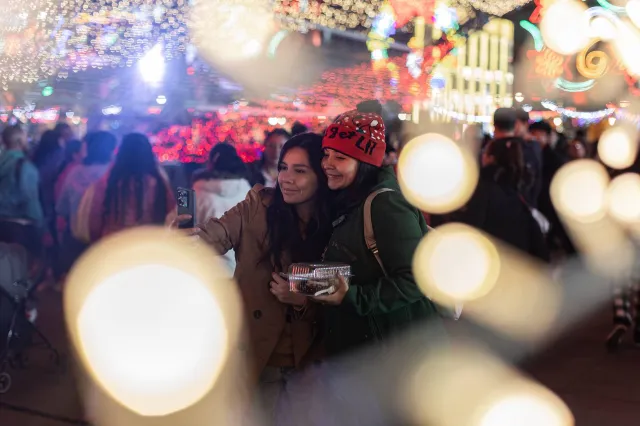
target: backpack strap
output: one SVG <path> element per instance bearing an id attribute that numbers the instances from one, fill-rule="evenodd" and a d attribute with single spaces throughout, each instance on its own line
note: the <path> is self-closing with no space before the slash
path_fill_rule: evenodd
<path id="1" fill-rule="evenodd" d="M 382 263 L 377 246 L 372 222 L 371 211 L 372 203 L 375 197 L 381 193 L 393 191 L 395 190 L 388 188 L 382 188 L 375 191 L 370 194 L 365 201 L 364 206 L 364 237 L 367 248 L 371 251 L 382 270 L 385 276 L 387 275 L 386 271 Z"/>

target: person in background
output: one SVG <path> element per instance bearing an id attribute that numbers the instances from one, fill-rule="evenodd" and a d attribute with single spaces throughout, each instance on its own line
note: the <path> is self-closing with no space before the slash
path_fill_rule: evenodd
<path id="1" fill-rule="evenodd" d="M 57 132 L 62 139 L 63 143 L 65 144 L 73 140 L 76 140 L 76 136 L 72 128 L 68 123 L 64 122 L 58 122 L 53 131 Z"/>
<path id="2" fill-rule="evenodd" d="M 44 216 L 39 195 L 39 177 L 38 170 L 25 154 L 27 143 L 26 133 L 19 126 L 8 126 L 2 133 L 2 141 L 4 149 L 0 157 L 0 242 L 20 244 L 25 247 L 33 257 L 38 257 L 41 253 L 41 243 L 44 226 Z"/>
<path id="3" fill-rule="evenodd" d="M 522 145 L 522 150 L 525 170 L 520 191 L 525 200 L 530 207 L 536 208 L 538 198 L 542 185 L 542 157 L 541 146 L 530 138 L 531 136 L 528 131 L 529 123 L 529 116 L 527 112 L 521 109 L 503 108 L 498 108 L 494 114 L 494 141 L 499 142 L 513 140 Z"/>
<path id="4" fill-rule="evenodd" d="M 158 164 L 147 136 L 137 133 L 131 133 L 124 137 L 111 170 L 100 179 L 85 193 L 84 197 L 90 197 L 86 204 L 88 208 L 78 213 L 88 217 L 79 218 L 80 221 L 88 221 L 89 241 L 94 242 L 106 236 L 127 228 L 145 225 L 164 225 L 166 216 L 176 208 L 176 201 L 166 175 Z"/>
<path id="5" fill-rule="evenodd" d="M 236 149 L 230 145 L 221 143 L 214 146 L 209 155 L 207 169 L 199 171 L 194 174 L 192 187 L 195 191 L 196 205 L 196 223 L 200 225 L 205 223 L 210 218 L 219 218 L 230 209 L 244 200 L 251 189 L 248 179 L 248 172 L 246 166 L 238 155 Z M 231 250 L 223 256 L 232 273 L 235 269 L 235 252 Z"/>
<path id="6" fill-rule="evenodd" d="M 385 150 L 385 155 L 383 161 L 383 166 L 391 166 L 395 169 L 396 166 L 398 161 L 398 157 L 397 150 L 392 146 L 388 144 L 387 143 Z"/>
<path id="7" fill-rule="evenodd" d="M 549 123 L 545 121 L 538 121 L 531 124 L 529 128 L 529 132 L 533 137 L 542 147 L 542 157 L 543 161 L 541 190 L 538 199 L 538 208 L 543 215 L 547 218 L 551 226 L 547 238 L 550 248 L 562 250 L 566 256 L 575 254 L 575 249 L 561 221 L 551 200 L 550 193 L 551 182 L 556 172 L 566 163 L 552 147 L 552 139 L 555 133 Z"/>
<path id="8" fill-rule="evenodd" d="M 71 140 L 65 144 L 65 159 L 62 164 L 54 188 L 54 200 L 57 201 L 60 197 L 64 181 L 69 173 L 76 167 L 81 164 L 86 154 L 86 148 L 82 141 L 78 140 Z"/>
<path id="9" fill-rule="evenodd" d="M 279 128 L 268 133 L 265 138 L 263 155 L 261 159 L 249 165 L 250 179 L 251 185 L 261 184 L 266 187 L 275 187 L 278 173 L 278 161 L 282 147 L 291 136 L 286 130 Z"/>
<path id="10" fill-rule="evenodd" d="M 337 194 L 333 206 L 337 213 L 332 236 L 322 261 L 350 264 L 353 275 L 349 284 L 342 279 L 334 294 L 314 298 L 321 303 L 326 351 L 328 356 L 338 356 L 366 346 L 378 345 L 424 321 L 444 333 L 439 312 L 435 304 L 425 297 L 417 285 L 412 269 L 413 254 L 428 229 L 423 215 L 404 198 L 391 168 L 382 166 L 385 153 L 385 126 L 381 115 L 382 107 L 376 100 L 358 104 L 357 109 L 341 114 L 325 131 L 323 139 L 324 156 L 322 167 L 328 179 L 329 188 Z M 373 193 L 377 194 L 371 202 L 370 218 L 378 250 L 371 250 L 365 242 L 365 205 Z"/>
<path id="11" fill-rule="evenodd" d="M 510 245 L 547 263 L 550 257 L 542 231 L 520 191 L 525 173 L 521 139 L 509 136 L 509 129 L 515 129 L 516 117 L 512 109 L 498 109 L 494 118 L 496 131 L 496 139 L 489 142 L 482 154 L 480 175 L 478 183 L 472 196 L 465 206 L 458 210 L 448 214 L 439 216 L 436 225 L 452 222 L 461 222 L 475 227 Z"/>
<path id="12" fill-rule="evenodd" d="M 297 121 L 292 125 L 291 131 L 291 135 L 294 136 L 299 134 L 308 132 L 309 131 L 307 127 L 301 123 Z"/>
<path id="13" fill-rule="evenodd" d="M 61 270 L 68 270 L 73 263 L 86 248 L 86 243 L 75 238 L 72 233 L 72 228 L 76 220 L 81 201 L 87 189 L 107 173 L 118 141 L 113 134 L 104 131 L 90 132 L 85 136 L 86 156 L 82 163 L 69 172 L 61 186 L 60 195 L 56 203 L 56 213 L 58 217 L 59 226 L 66 230 L 62 243 L 63 258 Z"/>
<path id="14" fill-rule="evenodd" d="M 33 161 L 39 171 L 40 177 L 40 193 L 43 210 L 49 231 L 55 234 L 55 183 L 65 160 L 65 151 L 62 138 L 59 133 L 53 130 L 47 130 L 43 134 L 33 156 Z"/>

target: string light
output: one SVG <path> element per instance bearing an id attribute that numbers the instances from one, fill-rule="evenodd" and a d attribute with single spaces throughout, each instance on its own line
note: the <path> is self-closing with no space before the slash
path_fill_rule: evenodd
<path id="1" fill-rule="evenodd" d="M 530 0 L 496 0 L 492 1 L 478 0 L 455 0 L 459 3 L 488 14 L 500 17 L 516 9 L 521 7 L 530 2 Z"/>
<path id="2" fill-rule="evenodd" d="M 59 2 L 54 0 L 47 0 L 47 7 L 40 14 L 43 18 L 42 23 L 48 28 L 52 28 L 51 35 L 56 47 L 47 51 L 45 64 L 51 69 L 71 69 L 75 72 L 89 68 L 96 68 L 120 66 L 130 66 L 139 59 L 157 43 L 162 42 L 164 55 L 168 60 L 185 51 L 189 40 L 186 27 L 188 4 L 187 0 L 71 0 Z M 57 76 L 66 77 L 67 73 L 63 71 Z"/>
<path id="3" fill-rule="evenodd" d="M 305 2 L 297 2 L 286 0 L 274 0 L 273 5 L 273 11 L 279 22 L 283 28 L 304 32 L 317 27 L 333 28 L 342 30 L 353 29 L 360 27 L 368 28 L 372 26 L 374 18 L 378 15 L 385 0 L 313 0 Z"/>
<path id="4" fill-rule="evenodd" d="M 47 0 L 24 1 L 20 0 L 5 0 L 0 3 L 0 82 L 4 90 L 8 90 L 8 83 L 33 83 L 52 74 L 55 70 L 42 63 L 43 56 L 41 52 L 54 46 L 52 42 L 47 36 L 49 28 L 45 19 L 41 13 L 43 8 L 47 5 Z"/>
<path id="5" fill-rule="evenodd" d="M 547 109 L 556 112 L 569 118 L 575 119 L 579 119 L 591 121 L 600 120 L 614 113 L 616 108 L 607 108 L 602 110 L 590 112 L 581 112 L 568 109 L 559 106 L 553 102 L 549 100 L 543 100 L 541 103 L 542 106 Z"/>

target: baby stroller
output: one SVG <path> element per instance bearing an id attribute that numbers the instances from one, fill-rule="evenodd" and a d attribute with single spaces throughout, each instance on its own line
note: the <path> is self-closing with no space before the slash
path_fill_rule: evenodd
<path id="1" fill-rule="evenodd" d="M 0 394 L 6 393 L 12 385 L 12 379 L 8 369 L 24 364 L 25 350 L 33 345 L 39 340 L 50 353 L 50 357 L 55 364 L 59 365 L 60 357 L 58 351 L 53 348 L 49 341 L 35 325 L 35 309 L 30 308 L 33 301 L 33 292 L 44 275 L 44 268 L 38 268 L 30 274 L 32 267 L 29 254 L 23 246 L 16 244 L 0 242 Z"/>

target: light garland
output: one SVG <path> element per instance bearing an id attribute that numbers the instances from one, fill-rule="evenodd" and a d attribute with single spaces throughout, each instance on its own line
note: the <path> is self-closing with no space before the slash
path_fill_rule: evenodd
<path id="1" fill-rule="evenodd" d="M 47 64 L 50 68 L 80 70 L 113 66 L 130 66 L 160 41 L 164 47 L 164 54 L 167 59 L 185 51 L 189 40 L 186 27 L 188 4 L 186 0 L 69 0 L 63 1 L 47 0 L 47 8 L 39 14 L 45 18 L 41 22 L 48 28 L 54 28 L 51 32 L 51 36 L 55 41 L 55 48 L 47 53 Z M 58 77 L 66 77 L 63 70 Z"/>
<path id="2" fill-rule="evenodd" d="M 0 82 L 4 90 L 8 90 L 8 83 L 32 83 L 53 73 L 54 70 L 47 67 L 42 62 L 42 52 L 54 45 L 49 38 L 45 18 L 41 13 L 46 4 L 46 0 L 25 1 L 21 0 L 5 0 L 0 3 Z"/>
<path id="3" fill-rule="evenodd" d="M 617 110 L 614 108 L 607 108 L 602 110 L 590 112 L 581 112 L 568 109 L 559 106 L 555 103 L 549 100 L 543 100 L 541 103 L 542 106 L 547 109 L 558 113 L 569 118 L 574 119 L 584 120 L 591 121 L 600 120 L 614 113 Z"/>
<path id="4" fill-rule="evenodd" d="M 305 32 L 318 26 L 343 30 L 354 29 L 359 27 L 370 28 L 373 23 L 373 19 L 378 15 L 385 0 L 309 0 L 303 1 L 273 0 L 273 11 L 277 19 L 283 28 Z"/>
<path id="5" fill-rule="evenodd" d="M 457 3 L 494 16 L 500 17 L 514 10 L 523 6 L 532 0 L 494 0 L 490 1 L 484 0 L 453 0 Z"/>

